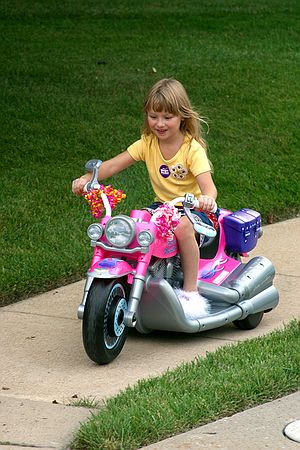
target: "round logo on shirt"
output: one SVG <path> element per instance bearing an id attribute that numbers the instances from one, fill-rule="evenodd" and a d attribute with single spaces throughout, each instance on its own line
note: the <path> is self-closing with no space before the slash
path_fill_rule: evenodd
<path id="1" fill-rule="evenodd" d="M 170 171 L 167 165 L 161 165 L 159 169 L 159 171 L 162 177 L 167 178 L 170 176 Z"/>

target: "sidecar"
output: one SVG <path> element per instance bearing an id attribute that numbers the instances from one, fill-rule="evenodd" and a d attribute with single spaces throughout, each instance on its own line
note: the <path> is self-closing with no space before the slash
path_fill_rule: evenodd
<path id="1" fill-rule="evenodd" d="M 276 307 L 279 301 L 279 292 L 273 285 L 275 269 L 272 263 L 265 257 L 261 256 L 252 258 L 247 262 L 241 262 L 241 256 L 249 257 L 247 252 L 254 248 L 258 239 L 262 234 L 259 214 L 254 211 L 244 209 L 234 213 L 226 210 L 220 210 L 218 234 L 200 248 L 201 256 L 199 268 L 198 291 L 210 301 L 210 312 L 205 316 L 194 319 L 187 318 L 172 286 L 172 281 L 156 276 L 155 272 L 150 272 L 146 280 L 144 291 L 137 312 L 136 329 L 142 333 L 147 333 L 153 330 L 162 330 L 193 333 L 220 327 L 232 322 L 240 329 L 253 329 L 260 323 L 265 312 L 269 312 Z"/>

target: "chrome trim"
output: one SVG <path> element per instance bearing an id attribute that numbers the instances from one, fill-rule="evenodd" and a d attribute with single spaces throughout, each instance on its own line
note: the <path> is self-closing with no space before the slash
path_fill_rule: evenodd
<path id="1" fill-rule="evenodd" d="M 128 307 L 124 317 L 124 322 L 126 326 L 131 327 L 135 327 L 136 323 L 136 315 L 140 301 L 142 296 L 145 283 L 145 277 L 141 275 L 135 275 L 134 278 L 129 298 Z"/>
<path id="2" fill-rule="evenodd" d="M 97 269 L 96 269 L 89 275 L 95 278 L 102 279 L 114 279 L 119 278 L 122 276 L 135 273 L 133 269 L 129 271 L 130 270 L 120 273 L 122 274 L 113 274 L 109 273 L 109 270 L 106 270 L 101 273 L 97 273 Z"/>
<path id="3" fill-rule="evenodd" d="M 78 319 L 83 319 L 84 310 L 86 301 L 87 299 L 88 293 L 94 278 L 92 275 L 88 274 L 87 273 L 87 277 L 85 283 L 83 297 L 81 302 L 79 306 L 77 311 L 77 315 Z"/>
<path id="4" fill-rule="evenodd" d="M 127 254 L 132 254 L 137 252 L 144 253 L 144 254 L 149 252 L 149 247 L 136 247 L 128 249 L 121 248 L 117 247 L 112 247 L 102 242 L 96 241 L 91 241 L 91 246 L 94 247 L 100 247 L 105 250 L 109 251 L 126 253 Z"/>

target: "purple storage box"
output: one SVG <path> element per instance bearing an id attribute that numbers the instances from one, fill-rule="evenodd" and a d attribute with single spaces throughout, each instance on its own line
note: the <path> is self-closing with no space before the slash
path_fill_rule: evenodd
<path id="1" fill-rule="evenodd" d="M 229 250 L 240 253 L 246 253 L 253 249 L 256 245 L 261 225 L 261 218 L 260 213 L 250 209 L 244 208 L 224 217 L 224 226 L 226 241 L 226 248 Z"/>

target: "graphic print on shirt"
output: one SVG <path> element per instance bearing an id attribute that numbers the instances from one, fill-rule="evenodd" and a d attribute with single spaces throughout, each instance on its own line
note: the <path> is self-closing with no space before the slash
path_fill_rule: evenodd
<path id="1" fill-rule="evenodd" d="M 176 165 L 171 167 L 171 172 L 172 176 L 176 179 L 183 179 L 187 176 L 188 172 L 188 170 L 182 165 L 184 164 L 179 163 Z"/>
<path id="2" fill-rule="evenodd" d="M 160 175 L 164 178 L 168 178 L 171 174 L 172 176 L 172 177 L 179 180 L 183 180 L 187 175 L 188 174 L 188 170 L 180 163 L 177 164 L 172 166 L 171 165 L 171 169 L 166 165 L 161 165 L 159 169 Z"/>
<path id="3" fill-rule="evenodd" d="M 170 171 L 167 165 L 161 165 L 159 169 L 160 175 L 164 178 L 168 178 L 170 175 Z"/>

